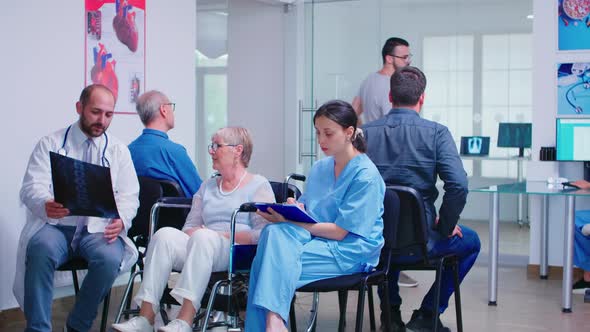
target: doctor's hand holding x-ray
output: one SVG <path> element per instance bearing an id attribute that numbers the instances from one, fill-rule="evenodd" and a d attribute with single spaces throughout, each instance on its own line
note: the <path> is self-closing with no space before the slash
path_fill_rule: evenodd
<path id="1" fill-rule="evenodd" d="M 48 218 L 55 219 L 60 219 L 65 217 L 70 214 L 69 209 L 65 208 L 61 203 L 56 202 L 53 200 L 48 200 L 45 204 L 45 210 Z M 122 231 L 123 231 L 124 227 L 123 223 L 121 219 L 114 219 L 104 228 L 104 237 L 107 239 L 108 243 L 114 242 Z"/>

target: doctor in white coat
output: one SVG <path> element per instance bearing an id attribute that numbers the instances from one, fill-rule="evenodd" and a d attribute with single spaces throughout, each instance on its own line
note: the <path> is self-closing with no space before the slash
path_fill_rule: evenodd
<path id="1" fill-rule="evenodd" d="M 68 127 L 44 137 L 39 141 L 31 155 L 23 180 L 20 197 L 27 210 L 27 219 L 19 240 L 15 281 L 13 290 L 16 298 L 24 312 L 27 322 L 26 331 L 52 331 L 51 322 L 51 308 L 53 297 L 54 271 L 63 263 L 74 257 L 82 257 L 88 261 L 88 273 L 83 282 L 74 307 L 67 319 L 67 331 L 88 331 L 91 327 L 99 305 L 110 289 L 118 274 L 130 268 L 137 258 L 137 251 L 126 235 L 138 208 L 139 184 L 127 146 L 107 133 L 114 112 L 115 98 L 107 87 L 100 85 L 91 85 L 84 89 L 75 107 L 80 119 Z M 54 201 L 49 152 L 64 154 L 70 157 L 110 168 L 114 194 L 120 219 L 71 216 L 69 210 Z"/>

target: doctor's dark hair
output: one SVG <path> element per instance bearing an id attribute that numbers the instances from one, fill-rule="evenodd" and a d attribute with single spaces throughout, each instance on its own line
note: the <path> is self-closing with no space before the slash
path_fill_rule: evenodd
<path id="1" fill-rule="evenodd" d="M 422 71 L 415 67 L 410 66 L 406 66 L 395 71 L 390 80 L 390 91 L 393 102 L 393 106 L 413 106 L 417 104 L 426 87 L 426 78 Z"/>
<path id="2" fill-rule="evenodd" d="M 405 46 L 409 47 L 409 43 L 404 39 L 395 37 L 392 37 L 388 39 L 387 40 L 383 46 L 382 51 L 382 58 L 384 65 L 385 63 L 385 57 L 388 55 L 393 55 L 396 46 Z"/>
<path id="3" fill-rule="evenodd" d="M 83 89 L 80 96 L 79 101 L 82 107 L 85 107 L 88 103 L 89 102 L 93 92 L 98 89 L 102 89 L 106 91 L 112 95 L 116 103 L 116 100 L 114 96 L 114 95 L 110 89 L 106 86 L 101 84 L 93 84 L 88 86 Z"/>
<path id="4" fill-rule="evenodd" d="M 316 119 L 323 116 L 337 123 L 344 129 L 350 127 L 354 127 L 354 133 L 352 139 L 352 144 L 358 151 L 363 153 L 366 152 L 366 142 L 360 128 L 357 130 L 357 123 L 358 119 L 356 113 L 351 105 L 347 102 L 340 100 L 334 100 L 326 102 L 316 112 L 313 119 L 315 125 Z"/>

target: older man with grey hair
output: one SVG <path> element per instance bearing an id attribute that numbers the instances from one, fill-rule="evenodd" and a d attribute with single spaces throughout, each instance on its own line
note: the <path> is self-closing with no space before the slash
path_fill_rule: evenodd
<path id="1" fill-rule="evenodd" d="M 161 92 L 152 89 L 138 97 L 136 109 L 145 128 L 140 136 L 129 145 L 134 165 L 138 176 L 144 176 L 164 180 L 171 180 L 177 182 L 182 189 L 186 197 L 192 197 L 199 188 L 202 181 L 191 159 L 182 145 L 172 142 L 166 133 L 174 127 L 175 118 L 174 114 L 175 108 L 175 103 L 170 102 L 169 98 Z"/>

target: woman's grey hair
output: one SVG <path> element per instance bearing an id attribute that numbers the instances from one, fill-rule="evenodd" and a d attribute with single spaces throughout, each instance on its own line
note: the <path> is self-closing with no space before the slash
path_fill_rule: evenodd
<path id="1" fill-rule="evenodd" d="M 137 101 L 136 108 L 138 114 L 143 124 L 147 125 L 153 121 L 158 113 L 161 105 L 168 102 L 168 98 L 162 92 L 155 90 L 150 91 L 146 92 L 140 96 Z"/>
<path id="2" fill-rule="evenodd" d="M 243 150 L 240 159 L 244 167 L 248 167 L 252 153 L 253 149 L 253 144 L 251 135 L 247 128 L 240 127 L 225 127 L 218 130 L 212 135 L 212 139 L 216 137 L 220 138 L 225 144 L 236 145 L 243 145 Z"/>

